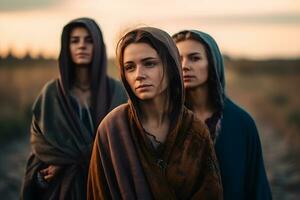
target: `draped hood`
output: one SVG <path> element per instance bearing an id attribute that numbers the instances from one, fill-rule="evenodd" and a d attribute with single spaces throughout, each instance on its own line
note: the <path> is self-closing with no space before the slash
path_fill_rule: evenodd
<path id="1" fill-rule="evenodd" d="M 72 86 L 72 79 L 74 71 L 74 67 L 71 59 L 69 47 L 70 41 L 70 33 L 73 28 L 77 26 L 82 26 L 86 28 L 89 32 L 92 38 L 94 46 L 93 53 L 93 59 L 90 68 L 91 83 L 92 97 L 92 102 L 91 106 L 94 123 L 96 125 L 100 122 L 107 112 L 109 105 L 110 99 L 107 99 L 110 97 L 108 88 L 107 65 L 107 61 L 106 48 L 104 42 L 102 33 L 99 27 L 95 21 L 89 18 L 79 18 L 73 20 L 66 25 L 63 29 L 61 37 L 61 49 L 59 57 L 59 67 L 60 75 L 59 79 L 64 94 L 68 95 L 70 90 Z"/>
<path id="2" fill-rule="evenodd" d="M 183 110 L 184 102 L 184 88 L 182 78 L 182 74 L 181 63 L 178 50 L 175 43 L 169 35 L 169 34 L 162 30 L 152 27 L 142 27 L 135 30 L 140 31 L 147 33 L 151 35 L 156 39 L 161 42 L 165 49 L 169 54 L 168 59 L 172 59 L 167 62 L 171 66 L 170 69 L 171 73 L 167 74 L 169 78 L 169 84 L 168 89 L 170 93 L 170 99 L 172 106 L 170 115 L 171 119 L 170 130 L 171 131 L 178 128 L 177 126 L 179 121 L 181 120 Z M 124 68 L 122 67 L 123 63 L 119 63 L 120 70 L 120 74 L 121 78 L 129 97 L 129 104 L 132 111 L 138 124 L 140 124 L 139 120 L 139 116 L 140 110 L 139 111 L 138 101 L 139 101 L 135 95 L 132 91 L 125 77 Z M 116 53 L 122 53 L 121 51 Z M 165 73 L 168 73 L 167 69 Z M 123 39 L 126 37 L 124 35 Z M 168 66 L 164 66 L 165 68 Z"/>
<path id="3" fill-rule="evenodd" d="M 208 55 L 209 64 L 210 64 L 212 68 L 210 72 L 209 76 L 211 87 L 209 91 L 212 98 L 215 102 L 214 102 L 218 109 L 219 110 L 223 110 L 224 106 L 225 96 L 226 98 L 225 91 L 225 83 L 224 64 L 222 55 L 218 46 L 216 42 L 213 37 L 206 33 L 201 31 L 195 30 L 184 30 L 175 34 L 173 37 L 178 34 L 182 33 L 191 32 L 195 34 L 199 40 L 200 41 L 204 44 L 208 52 L 207 57 Z"/>

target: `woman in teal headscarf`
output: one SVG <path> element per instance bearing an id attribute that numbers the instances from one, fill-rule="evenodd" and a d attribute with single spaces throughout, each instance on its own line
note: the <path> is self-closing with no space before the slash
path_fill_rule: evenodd
<path id="1" fill-rule="evenodd" d="M 195 113 L 198 118 L 205 122 L 210 131 L 213 140 L 220 167 L 224 193 L 224 200 L 242 200 L 246 199 L 257 200 L 267 200 L 272 198 L 269 185 L 265 171 L 260 141 L 256 126 L 254 121 L 248 113 L 230 100 L 225 93 L 225 87 L 224 66 L 222 56 L 217 44 L 213 38 L 206 33 L 195 30 L 187 30 L 177 33 L 173 36 L 180 53 L 182 64 L 184 84 L 186 95 L 185 105 Z"/>

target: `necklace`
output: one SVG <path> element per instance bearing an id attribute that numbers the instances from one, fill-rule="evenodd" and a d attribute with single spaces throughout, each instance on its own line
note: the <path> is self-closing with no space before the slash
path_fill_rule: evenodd
<path id="1" fill-rule="evenodd" d="M 89 90 L 90 90 L 91 86 L 90 85 L 86 86 L 83 86 L 79 84 L 75 83 L 74 86 L 83 92 L 85 92 Z"/>

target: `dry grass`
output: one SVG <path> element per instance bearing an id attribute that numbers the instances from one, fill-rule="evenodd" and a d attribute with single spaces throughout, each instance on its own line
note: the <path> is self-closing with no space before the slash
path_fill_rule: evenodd
<path id="1" fill-rule="evenodd" d="M 250 112 L 255 118 L 259 126 L 270 125 L 284 133 L 286 137 L 293 138 L 297 137 L 297 140 L 291 140 L 291 142 L 300 143 L 300 129 L 299 121 L 300 111 L 300 95 L 298 95 L 298 87 L 300 84 L 300 74 L 296 67 L 295 61 L 291 67 L 283 68 L 276 66 L 276 73 L 273 72 L 269 62 L 261 62 L 255 63 L 245 61 L 245 69 L 241 61 L 231 61 L 226 61 L 226 76 L 227 84 L 226 88 L 228 95 L 240 105 Z M 1 109 L 0 116 L 0 120 L 8 120 L 17 117 L 21 119 L 28 116 L 32 103 L 46 82 L 58 76 L 58 70 L 56 61 L 41 64 L 36 63 L 26 66 L 21 65 L 0 67 L 0 105 Z M 114 60 L 109 60 L 108 72 L 110 76 L 118 78 L 118 70 Z M 282 61 L 278 63 L 282 66 Z M 262 71 L 265 64 L 266 66 Z"/>

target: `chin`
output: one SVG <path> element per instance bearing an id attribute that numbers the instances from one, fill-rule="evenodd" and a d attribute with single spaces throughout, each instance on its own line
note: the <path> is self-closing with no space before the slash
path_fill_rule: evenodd
<path id="1" fill-rule="evenodd" d="M 208 86 L 207 82 L 203 82 L 203 83 L 188 84 L 185 83 L 184 85 L 184 89 L 189 90 L 197 89 L 202 88 L 207 88 Z"/>
<path id="2" fill-rule="evenodd" d="M 187 89 L 192 89 L 197 87 L 197 85 L 191 84 L 187 83 L 189 84 L 184 84 L 184 88 Z"/>
<path id="3" fill-rule="evenodd" d="M 138 96 L 138 100 L 139 99 L 143 101 L 145 101 L 153 99 L 153 97 L 145 95 L 140 96 L 142 95 Z"/>
<path id="4" fill-rule="evenodd" d="M 143 93 L 145 94 L 139 94 L 135 96 L 139 97 L 137 98 L 143 101 L 145 101 L 150 100 L 154 98 L 154 95 L 147 93 L 149 94 Z"/>
<path id="5" fill-rule="evenodd" d="M 74 64 L 79 65 L 90 65 L 91 63 L 91 61 L 78 61 Z"/>

